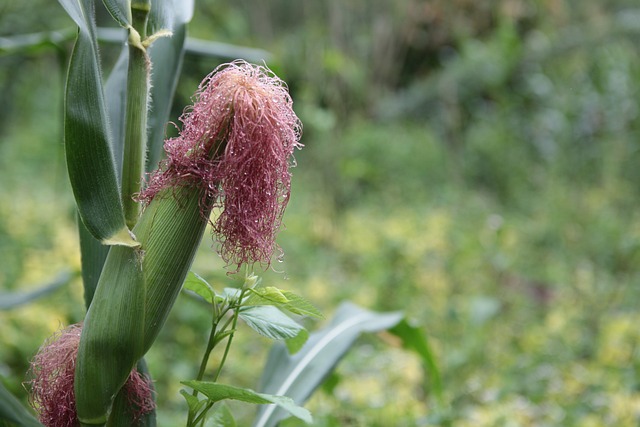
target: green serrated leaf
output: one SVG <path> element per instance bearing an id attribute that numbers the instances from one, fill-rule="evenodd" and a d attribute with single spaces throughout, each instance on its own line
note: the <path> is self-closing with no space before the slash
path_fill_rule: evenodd
<path id="1" fill-rule="evenodd" d="M 112 151 L 112 143 L 109 129 L 104 97 L 94 18 L 94 2 L 83 2 L 68 0 L 59 0 L 79 27 L 78 34 L 71 58 L 67 78 L 65 100 L 65 117 L 64 134 L 68 173 L 80 216 L 88 231 L 98 240 L 106 244 L 121 244 L 135 247 L 135 242 L 132 238 L 125 224 L 124 215 Z"/>
<path id="2" fill-rule="evenodd" d="M 243 307 L 238 316 L 247 323 L 247 325 L 260 334 L 271 339 L 280 340 L 285 340 L 295 338 L 304 328 L 289 317 L 276 307 L 272 306 L 255 306 L 251 307 Z"/>
<path id="3" fill-rule="evenodd" d="M 183 288 L 191 291 L 198 295 L 211 304 L 214 304 L 215 292 L 208 282 L 195 273 L 191 271 L 187 274 L 187 276 L 184 283 Z"/>
<path id="4" fill-rule="evenodd" d="M 295 314 L 319 318 L 323 318 L 322 313 L 307 300 L 300 296 L 288 291 L 284 291 L 275 287 L 251 288 L 251 295 L 244 301 L 243 305 L 248 306 L 257 306 L 272 305 Z"/>
<path id="5" fill-rule="evenodd" d="M 290 414 L 308 423 L 312 423 L 312 417 L 308 410 L 295 404 L 292 399 L 285 396 L 279 396 L 262 393 L 258 393 L 250 389 L 231 386 L 217 383 L 196 381 L 187 381 L 182 383 L 203 394 L 212 401 L 216 402 L 227 399 L 243 401 L 244 402 L 258 404 L 274 404 L 286 411 Z"/>
<path id="6" fill-rule="evenodd" d="M 209 425 L 212 427 L 236 427 L 237 425 L 235 420 L 230 410 L 226 404 L 220 403 L 209 416 L 209 420 L 207 425 Z"/>
<path id="7" fill-rule="evenodd" d="M 290 301 L 286 306 L 286 309 L 296 314 L 304 315 L 319 318 L 324 318 L 324 315 L 312 304 L 304 298 L 298 295 L 288 291 L 283 291 L 284 296 Z"/>
<path id="8" fill-rule="evenodd" d="M 275 287 L 271 287 L 254 288 L 250 289 L 252 295 L 247 299 L 246 304 L 249 305 L 255 305 L 251 302 L 255 299 L 258 303 L 262 300 L 279 305 L 285 304 L 289 302 L 281 290 Z"/>

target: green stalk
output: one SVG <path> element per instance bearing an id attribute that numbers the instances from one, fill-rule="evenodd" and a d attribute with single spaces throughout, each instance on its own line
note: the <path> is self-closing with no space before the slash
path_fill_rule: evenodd
<path id="1" fill-rule="evenodd" d="M 129 59 L 127 85 L 126 118 L 122 174 L 122 181 L 121 194 L 126 223 L 130 230 L 134 227 L 140 212 L 140 204 L 133 200 L 133 195 L 140 191 L 145 162 L 147 143 L 147 112 L 150 83 L 150 75 L 151 63 L 147 51 L 142 42 L 146 37 L 146 29 L 150 6 L 148 0 L 131 3 L 133 24 L 129 31 Z"/>

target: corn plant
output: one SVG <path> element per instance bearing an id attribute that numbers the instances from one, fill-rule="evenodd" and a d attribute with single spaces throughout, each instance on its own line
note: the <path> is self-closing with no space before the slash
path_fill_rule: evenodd
<path id="1" fill-rule="evenodd" d="M 239 60 L 219 66 L 205 77 L 193 96 L 193 104 L 183 111 L 178 137 L 163 138 L 184 51 L 186 28 L 194 7 L 191 1 L 103 0 L 104 6 L 127 35 L 121 55 L 108 78 L 103 81 L 93 0 L 58 0 L 78 28 L 67 76 L 64 110 L 64 139 L 69 178 L 77 206 L 86 315 L 82 324 L 68 326 L 46 341 L 32 361 L 28 384 L 38 421 L 0 386 L 0 422 L 29 426 L 102 426 L 155 425 L 155 392 L 144 356 L 155 340 L 182 289 L 210 305 L 211 329 L 195 379 L 185 379 L 182 392 L 187 404 L 186 426 L 236 425 L 228 408 L 219 402 L 229 399 L 262 405 L 254 425 L 271 427 L 288 415 L 311 423 L 311 414 L 299 405 L 305 401 L 361 333 L 390 328 L 423 356 L 432 372 L 437 372 L 427 346 L 399 313 L 376 314 L 348 304 L 342 306 L 328 327 L 311 335 L 290 315 L 322 318 L 320 311 L 298 294 L 264 284 L 255 273 L 283 254 L 275 241 L 288 200 L 294 150 L 299 149 L 302 126 L 292 107 L 293 102 L 284 83 L 267 68 Z M 240 319 L 261 335 L 284 342 L 271 350 L 259 392 L 219 382 Z M 217 290 L 189 268 L 208 224 L 228 274 L 242 279 L 242 286 Z M 205 378 L 210 354 L 218 347 L 223 354 L 213 377 Z"/>

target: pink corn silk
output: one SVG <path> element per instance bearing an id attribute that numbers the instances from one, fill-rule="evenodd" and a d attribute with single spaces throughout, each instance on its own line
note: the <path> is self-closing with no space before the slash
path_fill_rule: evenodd
<path id="1" fill-rule="evenodd" d="M 31 362 L 30 373 L 30 402 L 33 408 L 38 412 L 40 422 L 46 427 L 73 427 L 79 425 L 76 409 L 74 390 L 74 378 L 78 347 L 82 328 L 82 324 L 75 324 L 51 336 L 41 347 Z M 134 422 L 138 420 L 155 408 L 151 386 L 148 378 L 144 376 L 134 369 L 124 386 Z"/>
<path id="2" fill-rule="evenodd" d="M 215 239 L 219 244 L 219 253 L 227 265 L 258 264 L 269 266 L 275 250 L 280 251 L 275 240 L 290 193 L 290 168 L 294 163 L 292 155 L 296 148 L 301 148 L 300 138 L 302 126 L 292 107 L 293 102 L 283 81 L 266 68 L 249 64 L 243 61 L 236 61 L 218 67 L 202 81 L 194 97 L 194 105 L 187 109 L 180 118 L 183 127 L 178 137 L 164 141 L 167 158 L 150 178 L 147 188 L 139 196 L 139 200 L 148 203 L 163 189 L 173 187 L 192 186 L 204 189 L 200 210 L 207 219 L 211 208 L 222 210 L 212 226 Z"/>

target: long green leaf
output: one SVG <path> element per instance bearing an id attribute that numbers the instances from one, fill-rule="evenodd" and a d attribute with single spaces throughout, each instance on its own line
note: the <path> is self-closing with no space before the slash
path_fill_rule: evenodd
<path id="1" fill-rule="evenodd" d="M 94 2 L 81 2 L 77 0 L 58 0 L 79 27 L 78 35 L 71 58 L 67 78 L 65 102 L 65 148 L 69 176 L 80 216 L 88 231 L 97 239 L 106 244 L 136 245 L 126 227 L 112 151 L 112 145 L 104 98 L 94 19 Z"/>
<path id="2" fill-rule="evenodd" d="M 131 24 L 132 19 L 131 14 L 131 0 L 103 0 L 103 3 L 113 18 L 120 26 L 125 27 Z"/>
<path id="3" fill-rule="evenodd" d="M 42 427 L 42 424 L 38 422 L 20 402 L 17 398 L 16 398 L 6 389 L 0 380 L 0 424 L 4 421 L 10 422 L 23 427 Z"/>
<path id="4" fill-rule="evenodd" d="M 391 328 L 399 323 L 402 319 L 402 314 L 397 312 L 387 313 L 378 313 L 362 309 L 350 303 L 344 303 L 338 309 L 332 322 L 325 328 L 312 334 L 307 343 L 299 352 L 290 357 L 284 345 L 275 345 L 270 352 L 261 381 L 260 391 L 278 395 L 287 395 L 299 404 L 303 403 L 322 382 L 326 375 L 332 371 L 334 367 L 363 332 L 375 332 Z M 274 426 L 287 415 L 273 405 L 261 409 L 253 425 L 261 427 Z"/>
<path id="5" fill-rule="evenodd" d="M 117 177 L 119 183 L 122 166 L 123 156 L 125 108 L 126 102 L 126 86 L 128 59 L 128 47 L 124 45 L 125 33 L 119 32 L 123 49 L 105 84 L 105 98 L 111 131 L 113 151 Z M 109 248 L 93 237 L 80 220 L 78 225 L 79 229 L 82 272 L 86 308 L 88 308 L 93 297 Z"/>
<path id="6" fill-rule="evenodd" d="M 405 318 L 388 331 L 402 339 L 404 348 L 415 351 L 421 357 L 424 368 L 430 380 L 430 385 L 433 393 L 441 404 L 443 400 L 443 395 L 441 375 L 431 348 L 424 332 L 419 328 L 412 325 Z"/>
<path id="7" fill-rule="evenodd" d="M 150 35 L 161 30 L 168 30 L 173 31 L 178 23 L 186 23 L 190 21 L 193 15 L 194 7 L 194 0 L 151 0 L 151 7 L 149 19 L 150 29 Z"/>
<path id="8" fill-rule="evenodd" d="M 110 127 L 115 166 L 119 184 L 121 183 L 121 177 L 123 158 L 125 127 L 126 92 L 129 52 L 128 46 L 124 42 L 124 37 L 122 39 L 123 46 L 120 54 L 105 84 L 105 98 Z M 124 33 L 120 33 L 123 37 Z"/>
<path id="9" fill-rule="evenodd" d="M 0 293 L 0 310 L 8 310 L 44 297 L 50 294 L 56 290 L 69 283 L 72 277 L 71 273 L 67 272 L 63 272 L 56 277 L 49 283 L 28 292 L 12 293 Z"/>
<path id="10" fill-rule="evenodd" d="M 173 33 L 171 37 L 160 38 L 153 43 L 149 49 L 149 53 L 153 67 L 151 78 L 152 82 L 150 96 L 151 107 L 148 118 L 149 129 L 148 148 L 146 168 L 147 172 L 154 171 L 162 157 L 163 152 L 162 148 L 165 137 L 165 126 L 168 121 L 183 62 L 186 33 L 186 24 L 191 20 L 193 9 L 193 0 L 187 0 L 181 1 L 171 0 L 158 4 L 164 10 L 173 5 L 178 10 L 171 13 L 165 11 L 160 17 L 157 13 L 159 9 L 155 4 L 159 2 L 152 3 L 151 15 L 150 19 L 152 26 L 160 26 L 164 24 Z M 166 21 L 167 15 L 171 16 L 172 20 Z"/>
<path id="11" fill-rule="evenodd" d="M 292 415 L 308 423 L 312 423 L 312 417 L 308 410 L 295 404 L 293 400 L 285 396 L 279 396 L 262 393 L 258 393 L 250 389 L 242 388 L 216 383 L 196 381 L 187 381 L 182 383 L 203 394 L 212 401 L 216 402 L 227 399 L 243 401 L 248 403 L 261 404 L 273 404 Z"/>

